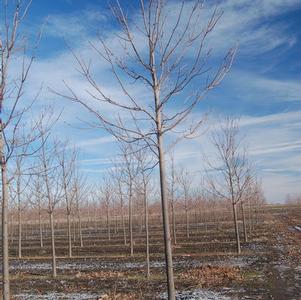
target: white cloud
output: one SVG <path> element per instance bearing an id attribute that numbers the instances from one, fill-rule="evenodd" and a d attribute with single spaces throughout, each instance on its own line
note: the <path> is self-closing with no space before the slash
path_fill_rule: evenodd
<path id="1" fill-rule="evenodd" d="M 42 103 L 55 103 L 58 110 L 65 106 L 62 118 L 55 133 L 62 137 L 68 135 L 84 153 L 80 161 L 83 170 L 93 178 L 98 174 L 104 173 L 112 156 L 116 151 L 112 137 L 103 136 L 103 131 L 95 129 L 92 137 L 66 127 L 66 123 L 73 125 L 79 125 L 78 117 L 86 121 L 90 121 L 94 119 L 80 107 L 72 104 L 51 93 L 46 89 L 49 87 L 57 91 L 66 91 L 62 81 L 66 80 L 82 98 L 87 96 L 85 90 L 90 88 L 75 70 L 75 60 L 71 53 L 62 44 L 61 53 L 53 57 L 38 60 L 33 67 L 28 88 L 28 97 L 32 97 L 43 81 L 45 87 L 40 98 Z M 299 186 L 294 183 L 299 168 L 300 156 L 295 153 L 300 150 L 300 124 L 301 111 L 293 111 L 255 117 L 243 116 L 240 122 L 249 150 L 258 166 L 268 198 L 277 201 L 283 199 L 288 192 L 296 192 Z M 224 9 L 224 15 L 212 35 L 211 46 L 220 53 L 232 46 L 239 40 L 242 55 L 248 54 L 252 55 L 261 54 L 281 46 L 290 47 L 294 45 L 295 39 L 294 35 L 288 34 L 289 24 L 284 25 L 274 23 L 267 26 L 265 21 L 300 6 L 300 1 L 288 0 L 229 0 L 223 2 L 220 7 Z M 96 52 L 87 47 L 87 43 L 81 43 L 83 39 L 97 41 L 91 33 L 96 27 L 92 24 L 103 21 L 108 17 L 96 11 L 87 10 L 81 15 L 77 13 L 70 15 L 54 15 L 49 18 L 49 23 L 45 32 L 52 36 L 74 39 L 74 50 L 82 56 L 92 61 L 92 70 L 107 93 L 124 101 L 125 97 L 113 83 L 112 74 L 108 71 L 108 67 Z M 301 86 L 297 80 L 286 79 L 276 79 L 248 72 L 238 70 L 232 72 L 226 86 L 231 95 L 241 96 L 256 103 L 265 100 L 277 101 L 300 100 Z M 176 160 L 179 164 L 184 165 L 196 176 L 200 176 L 200 171 L 205 167 L 201 151 L 211 154 L 213 150 L 208 138 L 210 132 L 195 140 L 181 143 L 176 147 Z M 147 92 L 142 84 L 131 85 L 127 83 L 134 96 L 147 101 Z M 121 49 L 113 31 L 105 32 L 107 43 L 117 52 Z M 143 38 L 138 34 L 137 41 L 139 50 L 143 51 L 145 44 Z M 108 115 L 112 113 L 112 109 L 101 104 L 101 109 Z M 204 11 L 204 19 L 209 18 L 209 10 L 207 7 Z M 173 2 L 168 10 L 172 15 L 175 11 Z"/>

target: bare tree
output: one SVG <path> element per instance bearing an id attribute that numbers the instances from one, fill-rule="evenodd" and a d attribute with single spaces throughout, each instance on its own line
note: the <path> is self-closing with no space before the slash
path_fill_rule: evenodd
<path id="1" fill-rule="evenodd" d="M 253 179 L 248 161 L 246 152 L 241 145 L 241 140 L 239 136 L 239 129 L 237 120 L 230 118 L 220 122 L 220 126 L 213 135 L 212 142 L 216 152 L 216 157 L 219 165 L 214 165 L 209 162 L 209 166 L 216 171 L 216 175 L 215 179 L 208 175 L 210 188 L 212 192 L 216 197 L 231 201 L 233 213 L 233 218 L 235 229 L 237 251 L 239 255 L 241 252 L 240 240 L 238 223 L 237 208 L 238 203 L 242 200 L 247 190 Z"/>
<path id="2" fill-rule="evenodd" d="M 170 154 L 170 163 L 171 161 L 170 170 L 170 184 L 169 182 L 170 190 L 170 196 L 171 206 L 172 224 L 173 242 L 175 246 L 177 243 L 176 224 L 175 204 L 176 199 L 176 194 L 177 188 L 176 186 L 178 181 L 178 177 L 176 172 L 174 158 L 174 154 L 172 151 Z"/>
<path id="3" fill-rule="evenodd" d="M 112 197 L 113 191 L 111 183 L 108 178 L 104 178 L 100 185 L 96 194 L 97 199 L 103 203 L 105 208 L 106 222 L 107 231 L 107 235 L 109 242 L 111 239 L 111 211 Z"/>
<path id="4" fill-rule="evenodd" d="M 120 56 L 101 36 L 96 44 L 91 42 L 92 48 L 99 54 L 100 58 L 108 63 L 122 94 L 119 98 L 110 96 L 99 83 L 91 68 L 91 63 L 74 54 L 81 73 L 86 81 L 90 86 L 85 96 L 81 95 L 66 83 L 69 94 L 61 95 L 80 104 L 97 119 L 97 123 L 90 123 L 94 127 L 101 126 L 118 139 L 128 142 L 143 141 L 145 147 L 149 147 L 155 156 L 159 166 L 160 186 L 165 246 L 166 269 L 169 299 L 175 299 L 171 241 L 169 223 L 164 146 L 164 136 L 169 132 L 176 132 L 176 127 L 180 131 L 179 138 L 190 137 L 194 135 L 202 123 L 201 119 L 186 127 L 190 114 L 198 105 L 208 92 L 218 85 L 229 70 L 233 60 L 235 49 L 230 50 L 216 69 L 209 67 L 209 59 L 211 52 L 207 45 L 208 37 L 221 17 L 223 12 L 216 9 L 205 23 L 202 14 L 203 2 L 199 0 L 188 2 L 184 0 L 177 4 L 177 8 L 170 9 L 168 2 L 163 0 L 147 1 L 141 0 L 138 15 L 134 19 L 140 23 L 130 22 L 127 14 L 118 2 L 112 10 L 120 30 L 116 35 L 121 48 Z M 142 84 L 146 96 L 136 95 L 129 85 L 133 79 L 136 85 Z M 96 105 L 114 108 L 113 113 L 108 115 Z"/>
<path id="5" fill-rule="evenodd" d="M 154 164 L 148 152 L 139 150 L 141 151 L 135 151 L 135 157 L 137 161 L 138 167 L 138 175 L 136 181 L 137 185 L 143 188 L 137 190 L 141 190 L 141 192 L 143 201 L 144 211 L 145 238 L 146 250 L 147 279 L 150 277 L 150 264 L 149 241 L 149 217 L 148 200 L 149 188 L 151 177 L 151 173 L 153 169 Z"/>
<path id="6" fill-rule="evenodd" d="M 120 157 L 121 161 L 122 175 L 121 179 L 123 183 L 125 183 L 127 187 L 128 198 L 129 220 L 128 225 L 129 223 L 129 232 L 130 252 L 130 256 L 133 256 L 134 252 L 133 228 L 133 207 L 134 181 L 138 174 L 138 168 L 135 156 L 133 150 L 132 145 L 124 143 L 120 143 L 120 148 L 121 152 Z"/>
<path id="7" fill-rule="evenodd" d="M 30 102 L 26 101 L 24 95 L 25 91 L 25 87 L 32 64 L 34 60 L 34 54 L 31 56 L 26 53 L 27 48 L 26 41 L 31 40 L 22 38 L 21 30 L 21 26 L 29 10 L 31 0 L 24 0 L 10 1 L 2 0 L 0 3 L 1 7 L 0 44 L 0 153 L 1 175 L 2 199 L 2 246 L 3 254 L 2 258 L 3 262 L 2 274 L 3 288 L 3 299 L 10 299 L 9 276 L 8 225 L 8 202 L 9 196 L 8 185 L 9 179 L 7 175 L 9 165 L 9 161 L 15 154 L 16 149 L 21 148 L 27 143 L 28 145 L 37 138 L 35 135 L 35 124 L 22 124 L 34 101 L 36 97 Z M 19 69 L 13 73 L 11 71 L 11 66 L 13 62 L 18 62 Z M 20 135 L 21 128 L 24 133 L 27 128 L 29 133 Z M 33 51 L 37 47 L 34 44 Z M 25 154 L 30 155 L 30 151 Z"/>
<path id="8" fill-rule="evenodd" d="M 72 186 L 72 181 L 75 171 L 75 166 L 76 154 L 74 149 L 70 150 L 69 143 L 65 142 L 60 145 L 55 149 L 57 150 L 56 157 L 58 162 L 59 168 L 59 173 L 61 180 L 61 184 L 64 196 L 66 212 L 67 219 L 68 243 L 68 255 L 70 259 L 72 256 L 72 247 L 71 224 L 71 215 L 74 202 L 74 190 Z"/>
<path id="9" fill-rule="evenodd" d="M 42 209 L 44 206 L 45 193 L 43 191 L 43 180 L 39 177 L 41 176 L 33 176 L 32 185 L 30 189 L 32 193 L 32 197 L 30 198 L 30 202 L 33 206 L 38 208 L 38 215 L 39 229 L 40 247 L 42 248 L 44 247 L 43 238 L 43 233 L 42 214 Z"/>
<path id="10" fill-rule="evenodd" d="M 46 136 L 42 133 L 42 137 L 43 143 L 39 154 L 39 168 L 38 173 L 42 174 L 45 197 L 47 200 L 47 212 L 49 216 L 49 220 L 51 235 L 52 266 L 52 275 L 54 279 L 57 275 L 56 261 L 55 244 L 55 237 L 54 216 L 54 212 L 55 208 L 60 201 L 62 197 L 62 190 L 61 185 L 58 178 L 59 178 L 58 170 L 59 170 L 56 160 L 56 156 L 58 144 L 55 140 L 53 144 L 51 148 L 46 141 Z"/>
<path id="11" fill-rule="evenodd" d="M 75 208 L 78 221 L 78 226 L 80 242 L 80 247 L 83 247 L 84 245 L 83 241 L 82 226 L 81 207 L 82 203 L 85 198 L 89 193 L 89 189 L 86 183 L 86 180 L 77 172 L 76 171 L 73 182 L 73 186 L 75 201 Z"/>
<path id="12" fill-rule="evenodd" d="M 14 200 L 16 198 L 18 213 L 18 258 L 22 258 L 22 214 L 24 210 L 28 204 L 26 192 L 28 189 L 31 176 L 24 176 L 23 172 L 25 167 L 27 169 L 24 165 L 24 161 L 25 157 L 21 155 L 20 156 L 16 156 L 15 161 L 15 171 L 10 182 L 10 194 L 15 194 Z M 21 153 L 26 153 L 26 149 L 23 149 L 29 145 L 26 145 L 21 149 Z"/>
<path id="13" fill-rule="evenodd" d="M 126 231 L 125 220 L 124 209 L 125 211 L 125 195 L 124 184 L 125 186 L 123 175 L 123 171 L 122 167 L 117 161 L 113 161 L 113 167 L 111 172 L 111 176 L 113 180 L 114 184 L 117 188 L 117 189 L 116 193 L 119 198 L 120 210 L 123 235 L 123 239 L 124 245 L 127 245 Z"/>
<path id="14" fill-rule="evenodd" d="M 190 221 L 189 218 L 190 201 L 190 197 L 192 182 L 192 178 L 188 171 L 184 169 L 182 169 L 179 175 L 179 183 L 181 186 L 183 192 L 183 196 L 185 213 L 186 232 L 186 236 L 188 239 L 190 235 L 189 232 Z"/>

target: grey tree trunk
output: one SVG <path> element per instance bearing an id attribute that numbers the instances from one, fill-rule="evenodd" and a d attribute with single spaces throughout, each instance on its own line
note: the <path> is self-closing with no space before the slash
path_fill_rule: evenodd
<path id="1" fill-rule="evenodd" d="M 187 205 L 185 208 L 185 212 L 186 226 L 186 237 L 188 238 L 190 237 L 189 230 L 189 215 Z"/>
<path id="2" fill-rule="evenodd" d="M 172 199 L 172 216 L 173 232 L 173 240 L 175 246 L 177 243 L 176 228 L 176 219 L 175 214 L 174 199 Z"/>
<path id="3" fill-rule="evenodd" d="M 240 240 L 238 224 L 237 215 L 237 209 L 236 205 L 237 205 L 236 203 L 232 203 L 233 213 L 234 222 L 235 226 L 236 246 L 237 244 L 237 253 L 240 254 L 241 252 Z"/>
<path id="4" fill-rule="evenodd" d="M 129 193 L 129 225 L 130 241 L 130 256 L 132 257 L 134 253 L 133 242 L 133 231 L 132 214 L 132 187 L 130 182 Z"/>
<path id="5" fill-rule="evenodd" d="M 167 190 L 165 172 L 165 165 L 163 147 L 163 139 L 161 134 L 157 135 L 158 144 L 159 164 L 160 178 L 161 198 L 162 212 L 163 222 L 164 236 L 165 254 L 166 268 L 168 288 L 168 300 L 175 300 L 175 291 L 174 282 L 173 267 L 172 254 L 171 239 L 169 221 L 168 207 Z M 159 124 L 161 123 L 159 119 Z"/>
<path id="6" fill-rule="evenodd" d="M 67 214 L 67 218 L 68 234 L 68 255 L 70 259 L 72 256 L 72 241 L 71 226 L 71 217 L 70 213 Z"/>
<path id="7" fill-rule="evenodd" d="M 146 256 L 147 274 L 147 275 L 148 280 L 150 276 L 150 265 L 149 248 L 149 228 L 148 211 L 148 207 L 147 194 L 146 187 L 144 187 L 144 205 L 145 223 L 145 231 L 146 237 L 145 235 L 146 241 Z"/>
<path id="8" fill-rule="evenodd" d="M 41 208 L 39 204 L 39 225 L 40 241 L 40 247 L 43 248 L 43 230 L 42 225 L 41 212 Z"/>
<path id="9" fill-rule="evenodd" d="M 248 199 L 248 211 L 249 227 L 249 235 L 253 234 L 252 233 L 253 225 L 252 210 L 250 199 Z"/>
<path id="10" fill-rule="evenodd" d="M 83 247 L 83 242 L 82 229 L 82 225 L 81 221 L 80 212 L 78 212 L 78 217 L 79 231 L 80 243 L 80 247 Z"/>
<path id="11" fill-rule="evenodd" d="M 19 203 L 18 214 L 18 258 L 20 259 L 22 256 L 22 213 L 21 208 Z"/>
<path id="12" fill-rule="evenodd" d="M 2 272 L 3 276 L 2 283 L 3 281 L 3 300 L 10 300 L 10 292 L 9 269 L 9 243 L 8 238 L 9 240 L 8 233 L 8 195 L 7 174 L 6 163 L 5 159 L 4 154 L 3 136 L 1 131 L 0 141 L 1 167 L 2 194 L 2 248 L 3 254 L 2 256 L 3 268 Z"/>
<path id="13" fill-rule="evenodd" d="M 121 210 L 122 217 L 121 215 L 122 219 L 123 235 L 124 245 L 128 244 L 127 243 L 126 236 L 126 228 L 125 224 L 124 211 L 123 204 Z"/>
<path id="14" fill-rule="evenodd" d="M 55 278 L 57 276 L 56 263 L 55 244 L 55 241 L 54 226 L 53 211 L 49 213 L 50 217 L 50 223 L 51 237 L 51 241 L 52 259 L 52 277 Z"/>
<path id="15" fill-rule="evenodd" d="M 107 205 L 107 233 L 109 242 L 111 240 L 111 236 L 110 223 L 110 218 L 109 205 Z"/>
<path id="16" fill-rule="evenodd" d="M 242 216 L 243 221 L 244 237 L 244 241 L 247 242 L 248 242 L 247 230 L 246 223 L 245 213 L 244 206 L 244 202 L 241 202 L 241 206 Z"/>

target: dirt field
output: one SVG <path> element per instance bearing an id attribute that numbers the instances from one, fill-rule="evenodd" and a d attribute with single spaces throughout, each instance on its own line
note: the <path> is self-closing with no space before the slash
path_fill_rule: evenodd
<path id="1" fill-rule="evenodd" d="M 301 209 L 274 208 L 267 210 L 263 221 L 256 225 L 250 238 L 250 242 L 242 243 L 242 254 L 236 256 L 234 234 L 231 227 L 231 223 L 225 224 L 218 229 L 213 226 L 194 226 L 189 239 L 186 238 L 184 228 L 178 232 L 178 245 L 174 247 L 174 263 L 177 294 L 177 299 L 223 299 L 275 299 L 279 300 L 294 299 L 301 299 Z M 112 233 L 112 240 L 108 241 L 105 237 L 105 233 L 89 232 L 84 236 L 85 248 L 80 248 L 77 239 L 73 250 L 74 258 L 68 259 L 64 257 L 67 253 L 66 238 L 58 236 L 56 241 L 58 257 L 58 276 L 55 280 L 51 278 L 51 265 L 49 245 L 48 239 L 43 250 L 39 248 L 38 236 L 28 236 L 24 242 L 23 260 L 12 257 L 16 254 L 16 240 L 11 247 L 11 253 L 10 270 L 12 279 L 11 285 L 15 299 L 166 299 L 162 235 L 157 227 L 153 225 L 151 232 L 151 277 L 148 281 L 145 276 L 144 247 L 143 230 L 140 234 L 138 227 L 135 233 L 135 255 L 132 259 L 127 254 L 129 246 L 122 245 L 122 232 Z"/>

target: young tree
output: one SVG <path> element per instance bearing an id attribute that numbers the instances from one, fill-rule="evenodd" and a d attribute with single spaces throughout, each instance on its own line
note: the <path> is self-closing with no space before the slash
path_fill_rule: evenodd
<path id="1" fill-rule="evenodd" d="M 32 197 L 30 198 L 30 202 L 33 207 L 37 207 L 38 211 L 39 232 L 40 242 L 40 247 L 42 248 L 44 247 L 43 238 L 43 232 L 42 213 L 42 209 L 44 208 L 44 204 L 45 194 L 43 191 L 43 180 L 39 177 L 41 176 L 33 176 L 32 185 L 30 189 L 32 193 Z"/>
<path id="2" fill-rule="evenodd" d="M 239 232 L 237 210 L 237 205 L 243 198 L 247 190 L 253 179 L 248 161 L 246 152 L 241 145 L 241 139 L 239 136 L 239 129 L 236 119 L 229 118 L 224 121 L 221 121 L 219 128 L 214 133 L 212 137 L 212 142 L 215 149 L 218 166 L 209 163 L 209 166 L 216 171 L 216 176 L 214 179 L 208 175 L 209 183 L 212 192 L 216 197 L 230 201 L 232 207 L 237 249 L 239 255 L 241 252 L 240 239 Z"/>
<path id="3" fill-rule="evenodd" d="M 10 179 L 8 178 L 9 160 L 15 156 L 16 150 L 21 148 L 26 144 L 32 144 L 37 139 L 36 132 L 36 124 L 31 124 L 27 119 L 27 126 L 25 119 L 26 116 L 32 106 L 35 99 L 26 100 L 25 93 L 25 87 L 32 64 L 34 60 L 34 55 L 29 56 L 27 50 L 28 48 L 27 41 L 33 39 L 25 39 L 21 33 L 21 26 L 29 10 L 31 0 L 18 0 L 14 1 L 0 0 L 0 66 L 0 154 L 1 176 L 2 204 L 2 249 L 3 253 L 2 257 L 3 265 L 2 271 L 3 293 L 3 300 L 10 299 L 9 276 L 8 225 L 8 201 L 9 197 L 8 184 Z M 18 69 L 13 73 L 11 67 L 14 62 L 17 62 Z M 28 155 L 32 152 L 28 149 L 29 153 L 18 153 L 18 155 Z M 25 133 L 20 135 L 20 130 Z M 32 49 L 36 49 L 36 44 Z"/>
<path id="4" fill-rule="evenodd" d="M 135 151 L 134 154 L 137 161 L 138 167 L 138 175 L 136 181 L 137 186 L 141 193 L 143 201 L 144 211 L 145 236 L 146 252 L 147 277 L 149 280 L 150 274 L 150 268 L 149 245 L 149 215 L 148 200 L 149 188 L 151 177 L 151 173 L 154 164 L 148 152 L 140 150 L 141 151 Z"/>
<path id="5" fill-rule="evenodd" d="M 59 169 L 56 160 L 56 156 L 58 144 L 57 142 L 53 141 L 53 146 L 50 147 L 46 140 L 46 136 L 42 133 L 42 146 L 39 152 L 39 161 L 40 163 L 38 171 L 42 175 L 43 181 L 43 189 L 45 192 L 45 197 L 47 200 L 47 212 L 49 216 L 49 220 L 51 235 L 52 266 L 52 275 L 54 279 L 57 275 L 56 259 L 55 246 L 55 238 L 54 215 L 54 211 L 57 205 L 60 201 L 62 197 L 62 189 L 61 185 L 59 181 Z"/>
<path id="6" fill-rule="evenodd" d="M 112 201 L 113 189 L 111 183 L 108 179 L 109 178 L 104 178 L 100 185 L 99 186 L 98 190 L 96 193 L 96 198 L 103 203 L 105 210 L 106 219 L 107 235 L 109 242 L 111 239 L 111 207 Z"/>
<path id="7" fill-rule="evenodd" d="M 117 188 L 116 195 L 119 199 L 120 209 L 121 215 L 121 219 L 123 235 L 123 239 L 124 245 L 127 245 L 126 230 L 125 222 L 125 218 L 124 214 L 125 206 L 124 200 L 125 196 L 124 186 L 123 173 L 124 171 L 117 161 L 113 162 L 113 168 L 111 172 L 111 176 L 113 180 L 114 184 Z"/>
<path id="8" fill-rule="evenodd" d="M 126 184 L 128 196 L 129 222 L 128 220 L 129 228 L 129 232 L 130 252 L 130 256 L 133 256 L 134 252 L 133 228 L 133 210 L 134 188 L 134 183 L 136 178 L 138 174 L 138 168 L 135 156 L 134 155 L 133 149 L 131 145 L 126 143 L 120 143 L 121 154 L 120 155 L 122 172 L 121 170 L 122 176 L 121 181 Z"/>
<path id="9" fill-rule="evenodd" d="M 175 299 L 171 241 L 169 222 L 164 145 L 164 137 L 171 131 L 175 132 L 176 128 L 182 125 L 180 138 L 192 136 L 202 124 L 202 120 L 198 120 L 190 126 L 186 127 L 189 115 L 195 109 L 206 94 L 220 83 L 231 66 L 234 55 L 236 49 L 230 49 L 220 64 L 215 70 L 207 65 L 211 52 L 207 44 L 208 37 L 221 17 L 222 13 L 216 9 L 205 23 L 202 16 L 203 2 L 199 0 L 177 2 L 176 7 L 169 8 L 169 2 L 163 0 L 147 1 L 141 0 L 138 15 L 134 17 L 139 23 L 131 22 L 126 13 L 119 3 L 112 10 L 120 30 L 116 35 L 118 40 L 114 45 L 121 44 L 121 49 L 112 49 L 107 41 L 100 37 L 97 43 L 90 42 L 93 49 L 99 54 L 101 59 L 107 62 L 119 86 L 121 93 L 119 97 L 112 97 L 98 81 L 97 77 L 91 68 L 94 64 L 88 63 L 75 54 L 82 75 L 90 87 L 85 95 L 76 92 L 74 88 L 65 83 L 70 94 L 63 96 L 80 104 L 98 119 L 98 123 L 92 123 L 93 128 L 100 125 L 118 139 L 131 143 L 135 141 L 145 142 L 143 147 L 149 147 L 155 156 L 159 167 L 160 186 L 165 250 L 166 269 L 169 299 Z M 134 80 L 137 87 L 141 84 L 146 95 L 135 95 L 130 83 Z M 110 116 L 105 112 L 104 107 L 113 108 L 113 112 Z M 102 109 L 96 106 L 101 103 Z"/>
<path id="10" fill-rule="evenodd" d="M 71 223 L 71 215 L 73 207 L 74 201 L 74 190 L 72 186 L 72 182 L 75 171 L 75 166 L 76 154 L 74 149 L 70 150 L 68 142 L 60 144 L 56 149 L 57 151 L 56 156 L 59 168 L 59 172 L 63 195 L 65 202 L 67 220 L 68 236 L 68 255 L 70 259 L 72 256 L 72 244 Z"/>
<path id="11" fill-rule="evenodd" d="M 10 186 L 10 193 L 16 194 L 15 195 L 14 199 L 16 199 L 18 212 L 18 258 L 22 258 L 22 214 L 29 202 L 26 193 L 28 189 L 31 176 L 24 176 L 23 172 L 25 167 L 24 162 L 25 157 L 21 155 L 16 157 L 15 162 L 15 171 L 12 178 Z M 22 153 L 26 153 L 26 149 L 22 149 Z"/>
<path id="12" fill-rule="evenodd" d="M 179 182 L 182 188 L 183 194 L 184 205 L 185 213 L 186 233 L 186 237 L 189 238 L 189 232 L 190 222 L 189 217 L 190 201 L 190 197 L 192 181 L 192 178 L 188 171 L 184 169 L 182 169 L 179 176 Z"/>
<path id="13" fill-rule="evenodd" d="M 169 182 L 170 189 L 169 191 L 170 195 L 171 209 L 172 221 L 172 225 L 173 241 L 174 245 L 177 245 L 176 224 L 175 205 L 176 198 L 177 184 L 178 180 L 178 176 L 176 172 L 174 160 L 174 154 L 175 153 L 171 152 L 170 157 L 171 166 L 170 167 L 170 184 Z"/>
<path id="14" fill-rule="evenodd" d="M 80 247 L 84 247 L 83 240 L 82 227 L 81 206 L 83 201 L 87 196 L 89 193 L 89 188 L 86 183 L 86 180 L 77 172 L 76 172 L 72 183 L 74 192 L 75 208 L 78 221 L 78 226 L 80 242 Z"/>

